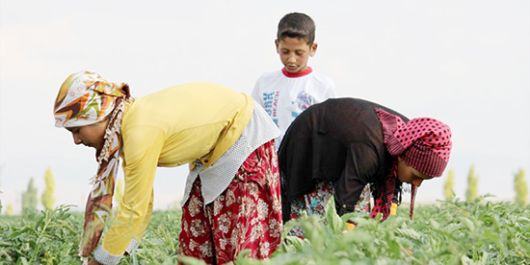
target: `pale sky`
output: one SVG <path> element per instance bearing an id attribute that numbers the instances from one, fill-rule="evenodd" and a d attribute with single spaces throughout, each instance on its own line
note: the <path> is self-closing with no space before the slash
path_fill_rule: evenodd
<path id="1" fill-rule="evenodd" d="M 52 106 L 60 85 L 68 74 L 86 69 L 97 71 L 109 80 L 128 82 L 134 97 L 140 97 L 166 87 L 187 82 L 204 81 L 216 82 L 240 91 L 250 93 L 258 77 L 263 73 L 278 70 L 282 67 L 274 46 L 277 23 L 284 14 L 295 11 L 307 13 L 316 21 L 318 52 L 309 62 L 313 69 L 331 77 L 336 82 L 338 96 L 363 98 L 387 106 L 411 118 L 422 116 L 434 117 L 450 125 L 453 132 L 454 147 L 448 167 L 456 171 L 456 195 L 464 199 L 468 169 L 473 163 L 480 180 L 479 193 L 491 193 L 501 200 L 513 200 L 513 174 L 520 168 L 524 169 L 530 182 L 530 18 L 530 2 L 526 0 L 512 1 L 316 1 L 258 1 L 232 0 L 186 1 L 59 1 L 0 0 L 0 199 L 3 205 L 13 204 L 16 212 L 20 210 L 21 193 L 25 190 L 30 177 L 34 177 L 40 195 L 44 186 L 44 171 L 50 166 L 55 174 L 57 204 L 72 204 L 83 208 L 90 187 L 88 179 L 95 174 L 96 164 L 93 151 L 83 146 L 75 146 L 68 131 L 54 127 Z M 187 172 L 185 167 L 159 169 L 155 182 L 155 208 L 164 209 L 182 197 Z M 431 202 L 441 198 L 445 177 L 422 183 L 417 199 L 421 202 Z"/>

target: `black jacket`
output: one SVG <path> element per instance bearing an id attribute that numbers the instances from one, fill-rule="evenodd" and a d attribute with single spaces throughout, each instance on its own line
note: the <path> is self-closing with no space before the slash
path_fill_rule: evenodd
<path id="1" fill-rule="evenodd" d="M 278 152 L 282 182 L 282 193 L 284 220 L 288 221 L 290 214 L 290 203 L 301 195 L 311 192 L 317 183 L 324 181 L 331 181 L 334 185 L 337 210 L 340 215 L 352 211 L 365 185 L 371 183 L 377 186 L 388 174 L 392 166 L 394 158 L 389 154 L 384 144 L 382 127 L 375 111 L 376 107 L 391 113 L 399 115 L 405 121 L 409 121 L 406 117 L 392 110 L 372 102 L 351 98 L 337 98 L 313 105 L 303 112 L 295 119 L 286 132 L 282 141 Z"/>

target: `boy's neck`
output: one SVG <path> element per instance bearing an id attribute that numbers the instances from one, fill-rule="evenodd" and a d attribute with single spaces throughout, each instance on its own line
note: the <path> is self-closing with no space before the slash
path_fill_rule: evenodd
<path id="1" fill-rule="evenodd" d="M 301 77 L 309 74 L 312 72 L 312 68 L 308 66 L 305 69 L 295 73 L 291 73 L 289 72 L 284 68 L 282 68 L 282 72 L 286 77 L 293 78 Z"/>

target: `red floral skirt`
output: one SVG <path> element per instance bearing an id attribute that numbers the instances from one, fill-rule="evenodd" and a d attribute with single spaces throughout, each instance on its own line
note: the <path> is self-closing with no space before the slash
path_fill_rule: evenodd
<path id="1" fill-rule="evenodd" d="M 212 202 L 204 206 L 204 201 L 201 194 L 201 185 L 199 177 L 194 183 L 189 197 L 183 208 L 179 246 L 180 254 L 195 257 L 203 260 L 209 264 L 223 264 L 234 260 L 242 250 L 250 250 L 250 256 L 259 259 L 268 258 L 281 242 L 282 222 L 280 180 L 277 157 L 274 147 L 274 141 L 270 141 L 259 147 L 246 159 L 225 191 Z"/>

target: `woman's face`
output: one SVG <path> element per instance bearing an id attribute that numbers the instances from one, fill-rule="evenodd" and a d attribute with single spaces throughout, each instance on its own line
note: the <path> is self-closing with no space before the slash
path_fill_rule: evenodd
<path id="1" fill-rule="evenodd" d="M 417 187 L 419 187 L 423 181 L 424 180 L 432 179 L 432 177 L 421 174 L 421 173 L 411 166 L 407 165 L 407 164 L 403 158 L 399 157 L 398 158 L 398 177 L 402 183 L 403 182 L 408 183 Z"/>
<path id="2" fill-rule="evenodd" d="M 104 137 L 106 126 L 107 128 L 108 119 L 104 120 L 94 124 L 84 126 L 76 127 L 71 127 L 65 128 L 72 133 L 73 139 L 76 145 L 82 144 L 86 146 L 95 148 L 98 153 L 102 149 L 104 142 Z"/>

